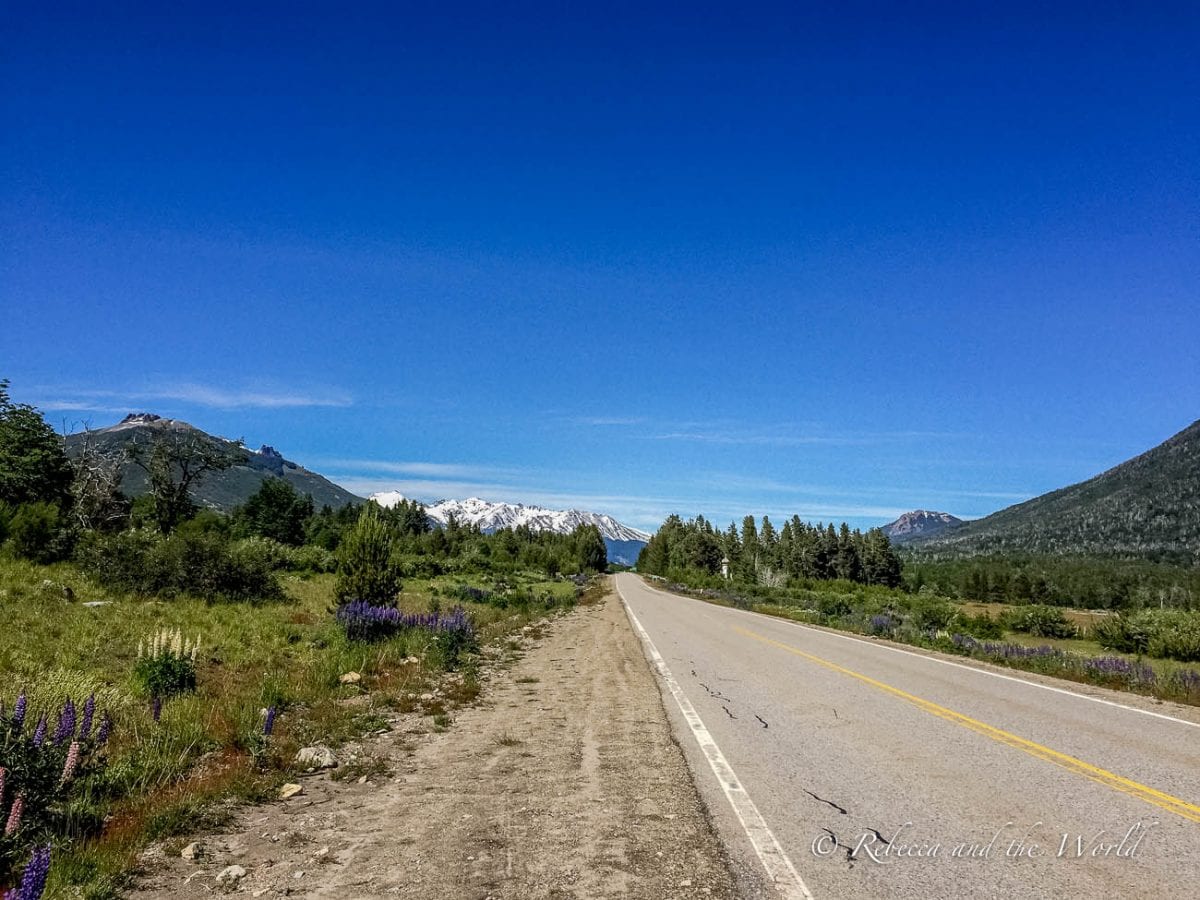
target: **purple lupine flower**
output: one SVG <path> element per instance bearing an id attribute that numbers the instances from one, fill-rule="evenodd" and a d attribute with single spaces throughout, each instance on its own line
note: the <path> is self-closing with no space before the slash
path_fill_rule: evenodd
<path id="1" fill-rule="evenodd" d="M 3 808 L 4 795 L 6 783 L 7 769 L 3 767 L 0 767 L 0 809 Z"/>
<path id="2" fill-rule="evenodd" d="M 70 745 L 62 773 L 60 783 L 65 785 L 71 781 L 75 774 L 80 760 L 81 750 L 80 745 L 78 741 L 74 741 Z"/>
<path id="3" fill-rule="evenodd" d="M 32 738 L 33 746 L 40 747 L 44 741 L 46 736 L 48 724 L 46 715 L 43 713 L 40 717 Z"/>
<path id="4" fill-rule="evenodd" d="M 162 711 L 162 698 L 157 696 L 153 698 L 151 710 L 154 723 L 160 722 Z"/>
<path id="5" fill-rule="evenodd" d="M 77 720 L 76 707 L 69 697 L 64 703 L 60 713 L 57 727 L 53 739 L 54 746 L 60 746 L 69 738 L 74 737 Z"/>
<path id="6" fill-rule="evenodd" d="M 95 695 L 93 692 L 84 703 L 82 717 L 79 728 L 79 739 L 84 740 L 90 737 L 96 705 Z"/>
<path id="7" fill-rule="evenodd" d="M 24 689 L 19 696 L 15 704 L 12 717 L 12 725 L 14 734 L 19 734 L 22 728 L 27 709 L 27 698 Z"/>
<path id="8" fill-rule="evenodd" d="M 263 727 L 263 734 L 268 737 L 272 734 L 277 713 L 277 710 L 275 706 L 270 706 L 267 710 Z"/>
<path id="9" fill-rule="evenodd" d="M 351 639 L 368 641 L 385 639 L 404 630 L 419 628 L 435 632 L 460 633 L 471 635 L 473 629 L 465 611 L 461 606 L 456 606 L 450 613 L 405 614 L 393 607 L 379 606 L 360 600 L 341 605 L 334 616 Z"/>
<path id="10" fill-rule="evenodd" d="M 23 811 L 24 803 L 24 799 L 22 795 L 18 795 L 14 801 L 7 820 L 4 832 L 4 836 L 9 836 L 15 833 L 20 827 Z"/>
<path id="11" fill-rule="evenodd" d="M 18 900 L 40 900 L 44 892 L 51 862 L 51 849 L 48 845 L 35 851 L 23 874 L 21 884 L 17 896 Z"/>
<path id="12" fill-rule="evenodd" d="M 106 744 L 110 736 L 113 725 L 112 720 L 109 714 L 106 711 L 103 715 L 96 737 L 97 745 L 102 746 Z"/>

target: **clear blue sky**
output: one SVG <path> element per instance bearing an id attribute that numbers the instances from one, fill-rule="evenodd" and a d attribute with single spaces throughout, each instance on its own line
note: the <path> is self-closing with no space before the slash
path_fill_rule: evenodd
<path id="1" fill-rule="evenodd" d="M 1200 416 L 1200 11 L 1194 4 L 986 5 L 706 5 L 488 6 L 257 4 L 10 6 L 0 64 L 0 369 L 17 399 L 41 405 L 53 422 L 107 424 L 131 409 L 153 410 L 256 445 L 263 442 L 361 492 L 392 487 L 423 499 L 469 495 L 591 507 L 651 529 L 670 511 L 727 521 L 749 511 L 876 524 L 919 505 L 973 517 L 1098 472 L 1161 441 Z"/>

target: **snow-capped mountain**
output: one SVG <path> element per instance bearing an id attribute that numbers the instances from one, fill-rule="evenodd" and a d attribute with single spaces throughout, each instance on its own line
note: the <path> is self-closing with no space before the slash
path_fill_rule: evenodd
<path id="1" fill-rule="evenodd" d="M 612 541 L 629 541 L 646 542 L 651 538 L 649 534 L 620 523 L 609 515 L 579 510 L 554 510 L 541 507 L 487 501 L 476 497 L 463 500 L 443 500 L 426 506 L 428 517 L 444 525 L 452 515 L 462 524 L 476 524 L 485 532 L 525 525 L 536 531 L 571 532 L 580 525 L 596 525 L 603 537 Z M 406 498 L 397 491 L 375 493 L 369 497 L 383 507 L 390 507 Z"/>

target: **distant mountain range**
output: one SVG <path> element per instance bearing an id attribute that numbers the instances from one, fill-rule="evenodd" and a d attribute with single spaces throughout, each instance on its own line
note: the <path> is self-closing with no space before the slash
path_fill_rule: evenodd
<path id="1" fill-rule="evenodd" d="M 573 509 L 553 510 L 538 506 L 492 502 L 476 498 L 462 500 L 443 500 L 425 507 L 430 519 L 444 525 L 452 515 L 461 524 L 478 525 L 482 531 L 487 532 L 524 525 L 536 531 L 548 531 L 567 534 L 580 525 L 596 525 L 605 540 L 610 561 L 627 565 L 634 564 L 641 549 L 650 538 L 649 534 L 620 523 L 609 515 Z M 373 494 L 370 498 L 386 508 L 407 498 L 396 491 Z"/>
<path id="2" fill-rule="evenodd" d="M 939 557 L 955 557 L 1005 553 L 1110 556 L 1151 559 L 1186 564 L 1200 564 L 1200 420 L 1160 445 L 1089 480 L 1072 485 L 1007 508 L 986 517 L 912 538 L 907 544 L 914 552 Z"/>
<path id="3" fill-rule="evenodd" d="M 229 469 L 211 473 L 199 480 L 192 492 L 192 499 L 201 506 L 227 512 L 246 501 L 269 477 L 281 477 L 302 494 L 311 495 L 318 510 L 325 505 L 337 508 L 350 503 L 362 503 L 363 499 L 340 487 L 322 476 L 286 459 L 272 447 L 265 445 L 257 452 L 246 449 L 236 442 L 211 435 L 185 422 L 148 413 L 133 413 L 113 426 L 66 436 L 65 443 L 68 455 L 78 457 L 87 441 L 101 452 L 121 452 L 140 442 L 147 445 L 160 438 L 195 440 L 222 448 L 235 456 L 239 461 Z M 125 462 L 122 471 L 121 491 L 128 497 L 137 497 L 148 491 L 146 474 L 132 462 Z"/>
<path id="4" fill-rule="evenodd" d="M 948 513 L 923 510 L 915 510 L 902 515 L 894 521 L 882 527 L 883 531 L 895 545 L 931 537 L 963 524 L 963 520 Z"/>

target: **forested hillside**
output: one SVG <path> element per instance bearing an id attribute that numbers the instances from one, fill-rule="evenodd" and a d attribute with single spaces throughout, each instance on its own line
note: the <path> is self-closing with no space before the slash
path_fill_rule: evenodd
<path id="1" fill-rule="evenodd" d="M 1004 554 L 1032 554 L 1136 558 L 1189 565 L 1200 563 L 1200 420 L 1157 447 L 1090 480 L 1049 493 L 926 539 L 917 538 L 909 545 L 919 558 L 942 559 Z"/>

